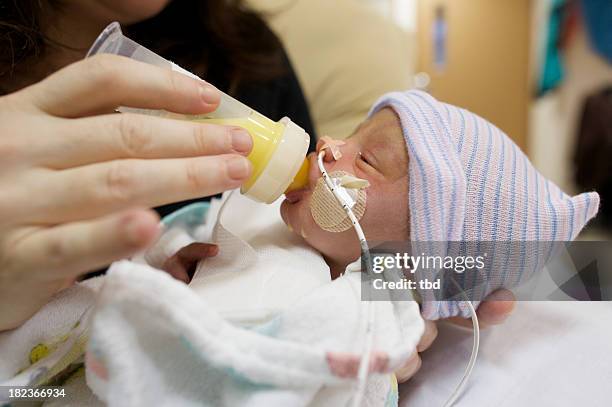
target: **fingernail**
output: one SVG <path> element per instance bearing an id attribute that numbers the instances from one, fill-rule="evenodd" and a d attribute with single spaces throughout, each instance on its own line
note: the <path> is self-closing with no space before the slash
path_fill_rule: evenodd
<path id="1" fill-rule="evenodd" d="M 232 142 L 232 146 L 235 151 L 241 153 L 246 153 L 246 154 L 250 153 L 253 147 L 253 141 L 249 133 L 245 130 L 241 128 L 235 128 L 231 130 Z"/>
<path id="2" fill-rule="evenodd" d="M 204 85 L 200 87 L 200 96 L 202 100 L 205 104 L 213 105 L 214 104 L 218 104 L 220 100 L 220 95 L 219 91 L 215 88 L 209 85 Z"/>
<path id="3" fill-rule="evenodd" d="M 227 161 L 227 165 L 228 173 L 229 177 L 235 180 L 243 180 L 247 178 L 250 174 L 251 170 L 251 164 L 246 158 L 237 156 L 231 158 Z"/>

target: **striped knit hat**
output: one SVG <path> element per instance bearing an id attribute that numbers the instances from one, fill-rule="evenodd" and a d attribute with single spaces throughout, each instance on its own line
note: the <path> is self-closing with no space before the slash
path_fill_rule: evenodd
<path id="1" fill-rule="evenodd" d="M 396 92 L 385 95 L 372 108 L 370 115 L 388 106 L 394 109 L 400 119 L 409 157 L 409 183 L 410 237 L 412 242 L 487 241 L 528 241 L 545 242 L 573 240 L 590 219 L 596 215 L 599 205 L 598 193 L 584 193 L 573 197 L 567 195 L 535 169 L 526 156 L 504 133 L 487 121 L 468 111 L 438 101 L 426 93 L 419 91 Z M 422 314 L 427 319 L 437 319 L 456 315 L 469 316 L 467 305 L 458 301 L 434 301 L 433 293 L 420 290 L 423 301 Z M 521 276 L 517 279 L 501 278 L 502 269 L 495 267 L 488 271 L 486 289 L 480 298 L 501 287 L 510 287 L 521 281 Z M 531 255 L 531 262 L 543 264 L 543 260 L 534 258 L 543 254 L 539 251 Z"/>

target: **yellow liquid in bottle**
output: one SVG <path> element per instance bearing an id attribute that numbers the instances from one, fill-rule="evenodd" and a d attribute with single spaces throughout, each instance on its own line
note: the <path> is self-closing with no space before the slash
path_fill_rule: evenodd
<path id="1" fill-rule="evenodd" d="M 308 158 L 305 158 L 300 168 L 294 178 L 292 182 L 287 189 L 286 192 L 290 192 L 296 190 L 302 189 L 308 185 L 310 164 Z"/>
<path id="2" fill-rule="evenodd" d="M 243 192 L 248 190 L 252 187 L 267 165 L 282 139 L 285 129 L 285 125 L 279 122 L 275 122 L 254 111 L 249 117 L 241 118 L 232 118 L 198 119 L 194 121 L 205 123 L 232 126 L 236 126 L 246 129 L 251 136 L 253 141 L 253 148 L 251 152 L 247 157 L 253 166 L 253 172 L 251 176 L 243 185 L 241 189 Z M 286 192 L 297 190 L 303 188 L 308 184 L 309 162 L 307 158 L 305 158 L 300 168 L 288 188 Z"/>

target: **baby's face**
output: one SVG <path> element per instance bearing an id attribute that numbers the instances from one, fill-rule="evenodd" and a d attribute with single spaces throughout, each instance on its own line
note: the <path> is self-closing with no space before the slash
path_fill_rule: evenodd
<path id="1" fill-rule="evenodd" d="M 370 185 L 365 191 L 367 195 L 366 208 L 360 223 L 368 240 L 376 241 L 406 240 L 409 236 L 408 191 L 408 157 L 399 120 L 393 109 L 385 108 L 360 125 L 353 135 L 345 140 L 346 144 L 339 147 L 343 156 L 336 162 L 328 151 L 324 161 L 327 172 L 344 171 L 355 176 L 369 181 Z M 309 244 L 323 254 L 332 267 L 343 268 L 360 256 L 360 246 L 354 228 L 339 233 L 326 231 L 320 228 L 314 220 L 310 208 L 312 193 L 321 175 L 316 161 L 317 155 L 313 153 L 309 156 L 310 162 L 309 184 L 307 188 L 289 193 L 281 208 L 281 215 L 285 223 L 291 227 L 295 233 L 302 235 Z M 323 145 L 319 142 L 317 150 Z"/>

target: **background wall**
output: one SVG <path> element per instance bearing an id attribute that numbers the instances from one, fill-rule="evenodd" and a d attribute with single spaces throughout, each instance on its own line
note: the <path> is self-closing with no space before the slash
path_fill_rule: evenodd
<path id="1" fill-rule="evenodd" d="M 411 88 L 417 56 L 414 47 L 414 37 L 399 24 L 410 25 L 414 18 L 414 10 L 404 13 L 415 0 L 406 2 L 377 0 L 250 0 L 250 4 L 262 13 L 271 26 L 283 41 L 298 75 L 310 106 L 310 110 L 319 136 L 326 135 L 336 138 L 347 138 L 365 118 L 372 104 L 386 92 Z"/>
<path id="2" fill-rule="evenodd" d="M 417 86 L 424 88 L 441 100 L 464 107 L 488 119 L 507 133 L 528 155 L 538 169 L 569 193 L 577 192 L 574 184 L 572 159 L 578 124 L 585 97 L 606 84 L 612 84 L 612 67 L 592 51 L 583 25 L 571 36 L 564 52 L 565 78 L 559 87 L 540 98 L 535 97 L 535 84 L 542 66 L 543 52 L 553 0 L 250 0 L 253 5 L 264 12 L 273 28 L 284 41 L 302 82 L 319 134 L 340 138 L 348 136 L 365 117 L 372 103 L 385 92 Z M 436 64 L 434 32 L 436 11 L 440 7 L 444 9 L 446 58 L 442 65 Z"/>
<path id="3" fill-rule="evenodd" d="M 527 143 L 529 88 L 529 63 L 530 11 L 529 0 L 471 0 L 467 1 L 445 0 L 420 0 L 418 9 L 419 69 L 429 74 L 431 78 L 430 90 L 433 95 L 444 101 L 467 108 L 489 120 L 506 132 L 525 150 Z M 439 6 L 443 8 L 447 27 L 446 40 L 447 53 L 445 67 L 437 67 L 434 61 L 434 39 L 433 30 L 436 10 Z"/>
<path id="4" fill-rule="evenodd" d="M 354 0 L 359 2 L 386 17 L 393 22 L 406 31 L 411 32 L 415 32 L 417 28 L 418 0 Z"/>

